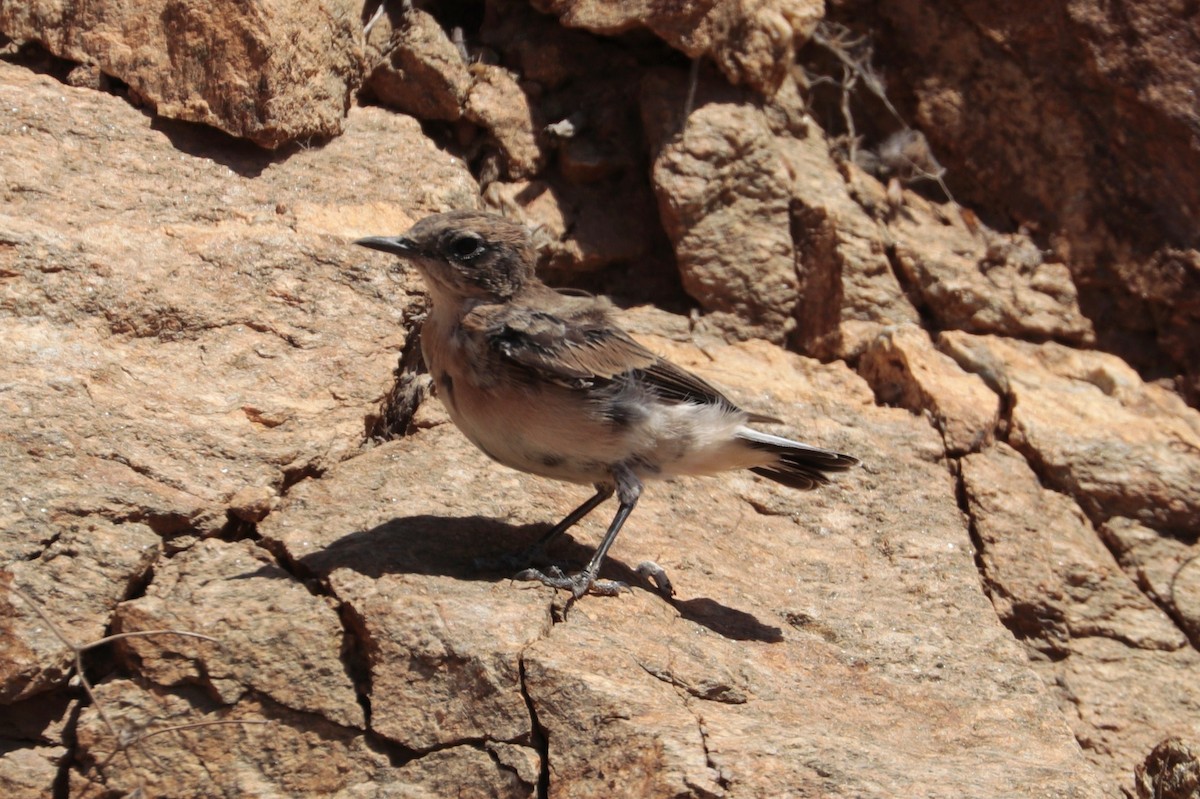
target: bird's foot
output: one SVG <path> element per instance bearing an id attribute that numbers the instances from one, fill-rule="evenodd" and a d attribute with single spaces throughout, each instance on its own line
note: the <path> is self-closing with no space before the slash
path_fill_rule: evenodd
<path id="1" fill-rule="evenodd" d="M 669 599 L 675 595 L 673 586 L 665 570 L 660 566 L 652 561 L 644 561 L 637 566 L 635 571 L 638 575 L 652 583 L 662 597 Z"/>
<path id="2" fill-rule="evenodd" d="M 528 568 L 515 575 L 513 579 L 536 581 L 553 588 L 568 590 L 577 599 L 588 593 L 606 596 L 615 596 L 628 589 L 628 585 L 620 581 L 600 580 L 586 571 L 566 576 L 558 567 L 551 567 L 546 573 L 534 568 Z"/>

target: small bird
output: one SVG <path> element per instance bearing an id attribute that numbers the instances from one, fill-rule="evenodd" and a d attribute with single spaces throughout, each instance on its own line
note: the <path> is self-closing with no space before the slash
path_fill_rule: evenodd
<path id="1" fill-rule="evenodd" d="M 745 412 L 707 382 L 637 343 L 613 321 L 612 304 L 606 299 L 561 293 L 545 285 L 534 273 L 535 253 L 527 228 L 497 215 L 474 211 L 457 211 L 425 217 L 402 236 L 359 238 L 358 245 L 399 256 L 421 272 L 432 303 L 420 334 L 422 355 L 453 423 L 486 455 L 511 468 L 554 479 L 594 486 L 595 494 L 556 525 L 524 554 L 530 558 L 616 493 L 620 507 L 584 570 L 571 575 L 528 568 L 516 576 L 570 591 L 576 599 L 588 592 L 613 594 L 623 586 L 597 579 L 601 564 L 643 491 L 643 481 L 745 468 L 792 488 L 809 489 L 828 482 L 826 473 L 845 471 L 859 462 L 856 458 L 754 430 L 747 423 L 779 423 L 776 419 Z M 661 592 L 672 592 L 663 574 L 655 575 Z"/>

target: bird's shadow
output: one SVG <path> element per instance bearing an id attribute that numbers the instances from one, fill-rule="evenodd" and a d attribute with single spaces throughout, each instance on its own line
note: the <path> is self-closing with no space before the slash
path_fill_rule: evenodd
<path id="1" fill-rule="evenodd" d="M 512 577 L 513 571 L 490 563 L 522 550 L 550 529 L 546 524 L 513 525 L 479 516 L 459 517 L 420 515 L 392 519 L 373 528 L 349 533 L 321 550 L 298 559 L 303 570 L 319 578 L 339 569 L 349 569 L 372 578 L 399 573 L 438 575 L 462 580 L 491 581 Z M 727 606 L 708 598 L 681 599 L 664 597 L 685 619 L 704 626 L 727 639 L 775 642 L 782 641 L 782 629 L 760 622 L 753 614 Z M 565 535 L 552 546 L 548 554 L 551 561 L 569 571 L 581 568 L 594 549 Z M 605 562 L 600 576 L 657 592 L 644 577 L 624 563 L 610 556 Z M 588 601 L 605 601 L 598 597 Z"/>

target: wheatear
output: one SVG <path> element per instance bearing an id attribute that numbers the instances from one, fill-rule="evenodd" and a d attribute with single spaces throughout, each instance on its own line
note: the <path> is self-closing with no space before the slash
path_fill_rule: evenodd
<path id="1" fill-rule="evenodd" d="M 528 569 L 516 576 L 582 595 L 587 592 L 614 593 L 620 585 L 596 579 L 602 562 L 642 492 L 644 480 L 710 474 L 741 467 L 793 488 L 810 489 L 827 482 L 826 473 L 846 470 L 859 462 L 855 457 L 755 431 L 747 423 L 779 421 L 742 410 L 709 383 L 644 348 L 613 322 L 608 300 L 560 294 L 534 276 L 535 253 L 526 228 L 501 217 L 471 210 L 427 216 L 402 236 L 361 238 L 357 244 L 399 256 L 419 269 L 431 296 L 431 308 L 421 331 L 422 352 L 437 391 L 457 427 L 489 457 L 512 468 L 555 479 L 594 486 L 597 493 L 564 518 L 528 551 L 536 553 L 616 492 L 620 505 L 598 548 L 582 572 L 572 575 Z"/>

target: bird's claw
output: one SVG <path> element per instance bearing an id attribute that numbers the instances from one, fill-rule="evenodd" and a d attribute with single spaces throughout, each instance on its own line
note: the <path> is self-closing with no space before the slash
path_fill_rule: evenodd
<path id="1" fill-rule="evenodd" d="M 664 568 L 652 561 L 645 561 L 636 566 L 636 573 L 643 578 L 653 583 L 659 594 L 668 600 L 675 595 L 675 590 Z"/>
<path id="2" fill-rule="evenodd" d="M 600 580 L 584 571 L 573 575 L 565 575 L 559 568 L 551 566 L 546 573 L 534 568 L 528 568 L 515 575 L 513 579 L 536 581 L 553 588 L 568 590 L 577 599 L 588 593 L 606 596 L 615 596 L 630 588 L 627 584 L 619 581 Z"/>

